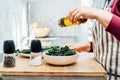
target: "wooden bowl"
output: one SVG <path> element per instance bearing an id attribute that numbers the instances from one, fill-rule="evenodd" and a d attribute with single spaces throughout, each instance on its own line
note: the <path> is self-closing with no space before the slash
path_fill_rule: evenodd
<path id="1" fill-rule="evenodd" d="M 41 27 L 37 28 L 34 28 L 34 31 L 33 29 L 35 37 L 40 38 L 42 38 L 48 36 L 51 30 L 49 29 L 51 28 L 45 27 Z"/>

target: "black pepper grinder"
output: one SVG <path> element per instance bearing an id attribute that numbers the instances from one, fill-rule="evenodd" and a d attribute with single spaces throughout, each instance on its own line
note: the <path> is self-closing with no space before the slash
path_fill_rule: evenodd
<path id="1" fill-rule="evenodd" d="M 3 66 L 6 67 L 15 67 L 16 62 L 14 52 L 15 52 L 15 48 L 14 41 L 12 40 L 7 40 L 5 41 L 4 42 L 3 47 L 4 55 Z"/>
<path id="2" fill-rule="evenodd" d="M 30 65 L 33 66 L 38 66 L 42 64 L 42 60 L 41 49 L 42 51 L 41 41 L 39 40 L 32 40 L 31 43 L 31 48 L 30 61 Z"/>

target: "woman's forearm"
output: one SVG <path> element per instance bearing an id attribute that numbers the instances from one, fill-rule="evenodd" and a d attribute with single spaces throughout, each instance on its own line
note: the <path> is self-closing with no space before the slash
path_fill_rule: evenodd
<path id="1" fill-rule="evenodd" d="M 113 14 L 112 13 L 101 10 L 97 10 L 96 15 L 95 13 L 95 18 L 98 22 L 99 21 L 100 24 L 106 29 L 108 26 L 113 16 Z"/>
<path id="2" fill-rule="evenodd" d="M 97 14 L 96 12 L 96 17 L 94 18 L 100 22 L 98 23 L 102 23 L 101 24 L 106 30 L 107 31 L 112 34 L 112 35 L 116 37 L 116 39 L 120 41 L 120 17 L 116 15 L 109 12 L 107 12 L 99 10 Z"/>
<path id="3" fill-rule="evenodd" d="M 69 44 L 67 45 L 69 48 L 78 52 L 90 52 L 90 51 L 92 48 L 91 44 L 89 43 L 91 42 L 86 42 L 88 43 L 80 44 Z"/>
<path id="4" fill-rule="evenodd" d="M 88 43 L 83 44 L 81 48 L 83 52 L 91 52 L 92 51 L 92 47 L 91 42 L 86 42 Z"/>

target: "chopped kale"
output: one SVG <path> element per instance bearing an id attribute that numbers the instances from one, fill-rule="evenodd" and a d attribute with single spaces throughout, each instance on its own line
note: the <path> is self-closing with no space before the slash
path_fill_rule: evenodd
<path id="1" fill-rule="evenodd" d="M 77 53 L 73 50 L 70 50 L 68 46 L 61 47 L 59 46 L 52 46 L 52 47 L 48 49 L 46 53 L 47 55 L 56 56 L 68 56 L 76 54 Z"/>

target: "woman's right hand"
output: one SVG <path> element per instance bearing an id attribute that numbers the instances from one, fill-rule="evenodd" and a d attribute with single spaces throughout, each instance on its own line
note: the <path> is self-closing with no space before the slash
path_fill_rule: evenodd
<path id="1" fill-rule="evenodd" d="M 106 12 L 106 11 L 95 8 L 83 6 L 79 5 L 79 6 L 73 9 L 68 13 L 67 17 L 71 22 L 75 23 L 78 19 L 82 18 L 95 19 L 105 28 L 107 28 L 113 16 L 113 14 L 109 12 Z"/>
<path id="2" fill-rule="evenodd" d="M 96 18 L 96 14 L 97 14 L 99 10 L 95 8 L 83 6 L 80 5 L 70 11 L 68 15 L 67 16 L 68 19 L 73 22 L 73 23 L 77 21 L 77 19 L 79 19 L 81 17 L 85 18 L 94 19 Z"/>

